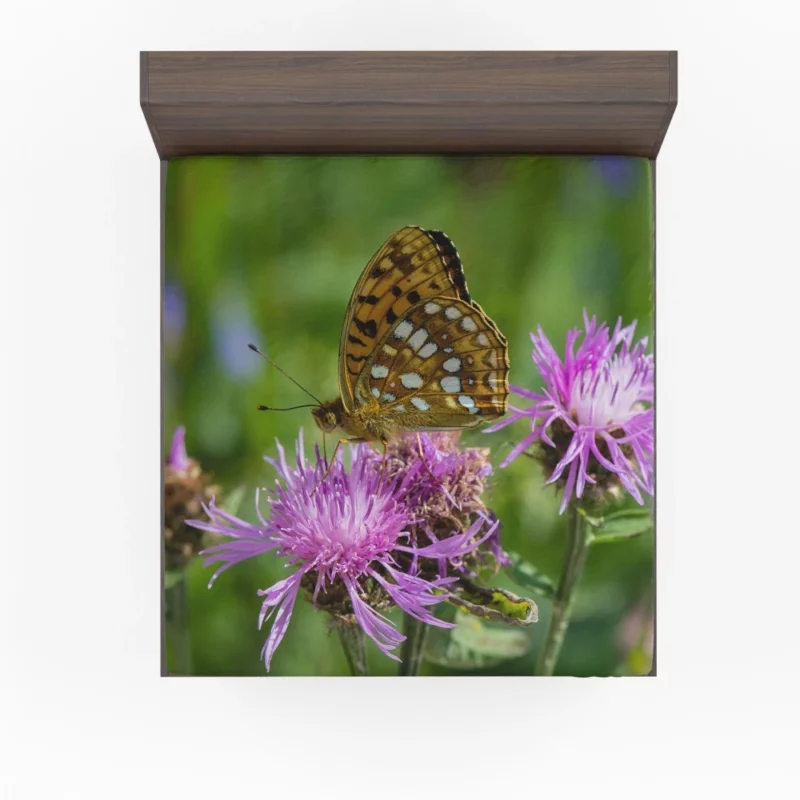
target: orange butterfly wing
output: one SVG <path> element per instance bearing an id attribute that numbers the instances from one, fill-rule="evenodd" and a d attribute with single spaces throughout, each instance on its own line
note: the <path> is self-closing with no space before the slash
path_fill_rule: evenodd
<path id="1" fill-rule="evenodd" d="M 385 416 L 392 426 L 408 430 L 437 430 L 472 427 L 505 414 L 507 409 L 509 364 L 506 339 L 477 303 L 437 296 L 417 303 L 393 326 L 368 360 L 356 386 L 356 403 L 366 403 L 377 400 L 380 406 L 378 413 Z"/>
<path id="2" fill-rule="evenodd" d="M 449 238 L 441 232 L 409 226 L 396 231 L 378 250 L 364 269 L 353 291 L 342 330 L 339 352 L 339 373 L 340 395 L 346 411 L 352 412 L 357 403 L 356 384 L 378 346 L 410 309 L 430 298 L 443 296 L 471 302 L 459 256 Z"/>

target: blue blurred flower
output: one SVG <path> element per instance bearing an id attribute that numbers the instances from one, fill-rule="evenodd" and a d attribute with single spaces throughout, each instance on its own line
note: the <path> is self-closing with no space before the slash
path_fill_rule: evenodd
<path id="1" fill-rule="evenodd" d="M 250 310 L 241 292 L 237 289 L 225 288 L 217 296 L 212 304 L 211 323 L 211 330 L 213 347 L 216 358 L 225 373 L 234 380 L 240 380 L 248 378 L 260 370 L 261 366 L 258 360 L 248 348 L 248 344 L 261 339 L 260 335 L 252 321 Z"/>
<path id="2" fill-rule="evenodd" d="M 165 344 L 169 349 L 178 346 L 182 340 L 186 324 L 186 305 L 184 293 L 181 286 L 176 283 L 165 283 L 163 297 L 164 335 Z"/>
<path id="3" fill-rule="evenodd" d="M 607 187 L 611 189 L 612 193 L 620 198 L 626 198 L 633 192 L 636 182 L 637 164 L 634 158 L 623 156 L 597 156 L 592 160 Z"/>

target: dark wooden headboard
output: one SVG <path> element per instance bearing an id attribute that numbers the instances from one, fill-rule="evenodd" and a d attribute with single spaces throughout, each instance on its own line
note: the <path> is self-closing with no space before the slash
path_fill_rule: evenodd
<path id="1" fill-rule="evenodd" d="M 573 153 L 623 154 L 656 158 L 677 103 L 677 52 L 586 52 L 142 52 L 141 57 L 141 104 L 161 159 L 194 154 L 296 153 L 412 153 L 416 152 Z"/>

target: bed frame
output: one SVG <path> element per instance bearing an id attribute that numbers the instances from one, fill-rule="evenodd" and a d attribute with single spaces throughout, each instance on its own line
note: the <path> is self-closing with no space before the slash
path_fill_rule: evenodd
<path id="1" fill-rule="evenodd" d="M 646 157 L 652 161 L 655 216 L 655 162 L 677 104 L 677 52 L 668 51 L 480 52 L 141 52 L 140 103 L 161 162 L 161 267 L 163 276 L 166 167 L 172 157 L 208 154 L 401 153 L 611 154 Z M 162 623 L 162 675 L 166 675 L 166 648 Z M 656 638 L 654 634 L 652 673 L 656 675 Z"/>

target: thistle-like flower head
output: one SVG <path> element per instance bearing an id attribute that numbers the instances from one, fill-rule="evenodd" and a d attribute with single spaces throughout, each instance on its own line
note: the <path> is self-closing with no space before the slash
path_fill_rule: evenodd
<path id="1" fill-rule="evenodd" d="M 478 563 L 485 563 L 487 554 L 492 556 L 496 566 L 509 563 L 499 544 L 500 525 L 486 504 L 485 497 L 489 479 L 493 472 L 488 448 L 459 446 L 460 432 L 406 433 L 390 443 L 387 450 L 387 474 L 400 479 L 403 499 L 413 519 L 412 536 L 416 543 L 443 538 L 472 529 L 480 519 L 493 531 L 487 539 L 484 528 L 477 526 L 475 535 L 484 542 L 483 547 L 475 549 L 466 559 L 455 559 L 448 565 L 438 564 L 439 571 L 449 574 L 461 572 L 472 574 Z"/>
<path id="2" fill-rule="evenodd" d="M 584 313 L 584 331 L 573 329 L 567 335 L 564 359 L 560 357 L 540 327 L 531 337 L 534 345 L 532 357 L 544 381 L 543 391 L 538 393 L 513 385 L 510 391 L 534 403 L 526 409 L 511 408 L 509 416 L 486 431 L 494 431 L 522 418 L 530 419 L 531 433 L 514 447 L 500 467 L 505 466 L 537 441 L 542 443 L 540 458 L 551 474 L 547 483 L 557 483 L 563 488 L 562 513 L 573 496 L 578 499 L 587 494 L 597 501 L 613 495 L 622 487 L 639 503 L 643 503 L 641 490 L 653 494 L 654 410 L 654 364 L 652 354 L 646 353 L 647 338 L 634 342 L 635 322 L 625 328 L 619 319 L 612 331 Z M 575 350 L 580 335 L 584 338 Z"/>
<path id="3" fill-rule="evenodd" d="M 174 432 L 165 466 L 164 479 L 164 530 L 165 566 L 168 571 L 181 570 L 188 564 L 191 558 L 201 550 L 203 537 L 200 531 L 188 524 L 190 520 L 199 519 L 203 516 L 203 504 L 211 501 L 214 496 L 219 494 L 219 488 L 211 484 L 211 477 L 203 470 L 198 462 L 187 455 L 185 443 L 185 428 L 181 425 Z"/>
<path id="4" fill-rule="evenodd" d="M 480 544 L 476 529 L 442 541 L 432 541 L 424 545 L 414 542 L 408 533 L 413 521 L 404 500 L 400 479 L 379 473 L 374 452 L 367 444 L 349 447 L 349 468 L 341 454 L 329 471 L 317 449 L 313 463 L 304 458 L 302 432 L 297 442 L 295 463 L 291 466 L 278 442 L 278 459 L 265 459 L 279 473 L 273 490 L 267 493 L 268 518 L 262 516 L 258 495 L 256 502 L 258 523 L 249 523 L 211 504 L 206 509 L 210 521 L 196 526 L 229 539 L 205 551 L 207 565 L 220 564 L 211 581 L 224 571 L 247 558 L 271 552 L 286 560 L 290 575 L 259 594 L 263 597 L 259 626 L 278 609 L 262 653 L 267 668 L 286 631 L 299 590 L 307 591 L 316 607 L 324 609 L 344 624 L 358 624 L 385 654 L 399 661 L 392 651 L 405 638 L 381 612 L 395 605 L 416 619 L 435 626 L 450 627 L 432 614 L 429 608 L 447 598 L 447 586 L 455 580 L 443 574 L 421 576 L 418 560 L 461 558 Z"/>

